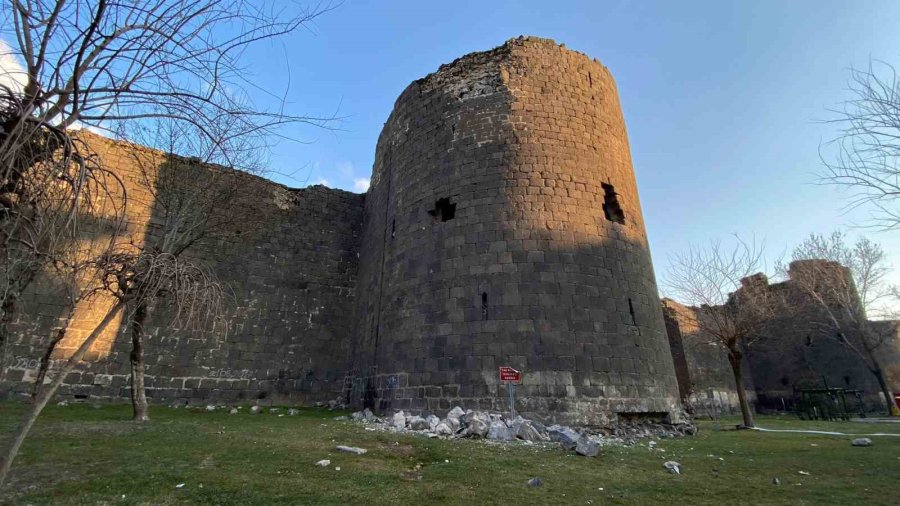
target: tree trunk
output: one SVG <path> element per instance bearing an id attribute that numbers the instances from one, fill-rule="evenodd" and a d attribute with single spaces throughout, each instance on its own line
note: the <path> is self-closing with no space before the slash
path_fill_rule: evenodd
<path id="1" fill-rule="evenodd" d="M 42 410 L 53 396 L 68 374 L 80 361 L 93 344 L 124 306 L 124 302 L 118 302 L 108 311 L 104 318 L 69 359 L 65 363 L 59 371 L 53 381 L 40 389 L 19 427 L 14 433 L 11 441 L 0 461 L 0 488 L 2 488 L 10 470 L 13 462 L 21 446 Z"/>
<path id="2" fill-rule="evenodd" d="M 872 372 L 878 380 L 882 392 L 885 397 L 886 403 L 886 408 L 887 416 L 892 416 L 892 407 L 894 403 L 893 395 L 888 385 L 881 366 L 875 361 L 875 367 Z"/>
<path id="3" fill-rule="evenodd" d="M 45 378 L 50 366 L 50 361 L 57 345 L 63 340 L 67 331 L 69 320 L 66 320 L 66 324 L 58 330 L 56 337 L 51 340 L 41 359 L 36 379 L 32 388 L 32 398 L 35 398 L 43 385 Z"/>
<path id="4" fill-rule="evenodd" d="M 9 329 L 9 325 L 12 321 L 15 305 L 15 297 L 9 295 L 3 304 L 2 313 L 0 313 L 0 381 L 4 380 L 8 366 L 8 357 L 11 341 Z"/>
<path id="5" fill-rule="evenodd" d="M 144 334 L 144 324 L 148 316 L 148 306 L 144 303 L 140 303 L 135 310 L 131 326 L 132 348 L 130 356 L 132 376 L 131 393 L 133 409 L 133 420 L 141 422 L 149 422 L 149 409 L 146 394 L 144 376 L 145 369 L 143 344 Z"/>
<path id="6" fill-rule="evenodd" d="M 744 427 L 755 427 L 752 410 L 746 395 L 743 378 L 742 369 L 742 354 L 739 352 L 729 352 L 728 357 L 733 373 L 741 410 Z"/>

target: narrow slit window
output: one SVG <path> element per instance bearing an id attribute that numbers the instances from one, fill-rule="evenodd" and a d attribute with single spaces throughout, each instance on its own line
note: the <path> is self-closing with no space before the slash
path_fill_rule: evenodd
<path id="1" fill-rule="evenodd" d="M 481 295 L 482 320 L 488 320 L 488 295 L 485 291 Z"/>
<path id="2" fill-rule="evenodd" d="M 631 298 L 628 299 L 629 312 L 631 317 L 632 323 L 632 325 L 637 326 L 636 318 L 633 303 Z"/>
<path id="3" fill-rule="evenodd" d="M 604 192 L 604 202 L 602 207 L 607 220 L 621 224 L 625 224 L 625 217 L 624 212 L 620 205 L 613 185 L 605 183 L 601 183 L 601 186 Z"/>
<path id="4" fill-rule="evenodd" d="M 391 238 L 393 238 L 395 237 L 396 227 L 396 223 L 395 219 L 392 219 L 391 230 Z"/>
<path id="5" fill-rule="evenodd" d="M 456 203 L 451 203 L 449 198 L 441 198 L 435 202 L 435 208 L 427 212 L 437 221 L 445 222 L 451 220 L 455 217 Z"/>

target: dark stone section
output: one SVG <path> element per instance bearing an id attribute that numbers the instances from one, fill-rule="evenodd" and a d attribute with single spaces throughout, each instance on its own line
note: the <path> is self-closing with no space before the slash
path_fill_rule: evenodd
<path id="1" fill-rule="evenodd" d="M 518 411 L 540 419 L 601 424 L 616 423 L 619 412 L 678 418 L 681 408 L 651 264 L 623 120 L 613 80 L 605 66 L 544 39 L 520 38 L 488 52 L 470 54 L 411 84 L 400 97 L 380 136 L 366 209 L 359 286 L 358 331 L 354 334 L 351 403 L 382 409 L 441 410 L 456 404 L 485 409 L 506 410 L 506 389 L 498 382 L 497 367 L 505 364 L 524 371 L 524 382 L 517 388 Z M 452 220 L 444 211 L 453 205 Z"/>
<path id="2" fill-rule="evenodd" d="M 230 203 L 227 211 L 242 217 L 215 239 L 207 239 L 191 250 L 194 260 L 209 266 L 229 289 L 222 320 L 207 322 L 205 328 L 189 331 L 170 328 L 170 315 L 164 303 L 158 304 L 146 328 L 146 385 L 151 402 L 201 403 L 220 401 L 312 402 L 338 398 L 345 378 L 353 311 L 364 196 L 319 186 L 294 190 L 254 176 L 244 176 L 239 194 Z M 8 397 L 27 393 L 49 338 L 57 332 L 67 305 L 51 278 L 35 283 L 31 294 L 22 301 L 19 320 L 13 325 L 15 340 L 9 351 L 9 371 L 0 388 Z M 122 399 L 130 396 L 130 334 L 122 323 L 89 352 L 90 363 L 70 375 L 57 398 Z M 109 302 L 94 300 L 82 303 L 55 358 L 65 358 L 100 319 Z M 152 199 L 142 198 L 140 185 L 129 188 L 129 234 L 138 241 L 152 237 L 157 220 Z M 130 185 L 136 176 L 126 147 L 98 138 L 91 140 L 108 165 L 116 169 Z"/>

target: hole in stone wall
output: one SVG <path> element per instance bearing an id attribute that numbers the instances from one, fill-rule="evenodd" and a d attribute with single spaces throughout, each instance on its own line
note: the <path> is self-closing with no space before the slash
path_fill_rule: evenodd
<path id="1" fill-rule="evenodd" d="M 592 73 L 589 72 L 588 76 L 589 78 L 589 86 L 592 87 L 593 83 L 592 77 Z"/>
<path id="2" fill-rule="evenodd" d="M 629 311 L 632 321 L 632 325 L 637 326 L 637 325 L 633 303 L 631 298 L 628 299 Z"/>
<path id="3" fill-rule="evenodd" d="M 395 219 L 392 219 L 391 230 L 391 238 L 394 238 L 395 236 L 396 228 L 396 224 Z"/>
<path id="4" fill-rule="evenodd" d="M 451 203 L 449 198 L 441 198 L 435 202 L 435 208 L 427 212 L 438 221 L 445 222 L 455 218 L 456 203 Z"/>
<path id="5" fill-rule="evenodd" d="M 483 292 L 481 296 L 482 308 L 482 320 L 488 320 L 488 296 L 486 292 Z"/>
<path id="6" fill-rule="evenodd" d="M 845 382 L 845 384 L 849 386 L 851 384 L 851 380 L 850 376 L 844 376 L 843 378 Z"/>
<path id="7" fill-rule="evenodd" d="M 621 224 L 625 224 L 625 217 L 624 212 L 619 203 L 617 198 L 617 194 L 612 184 L 601 183 L 601 186 L 604 192 L 604 202 L 602 207 L 607 220 Z"/>
<path id="8" fill-rule="evenodd" d="M 789 379 L 786 377 L 782 377 L 780 381 L 781 385 L 783 386 L 787 386 L 789 383 Z"/>

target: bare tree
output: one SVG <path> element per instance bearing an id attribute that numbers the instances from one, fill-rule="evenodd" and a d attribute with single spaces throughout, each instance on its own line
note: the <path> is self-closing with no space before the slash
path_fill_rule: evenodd
<path id="1" fill-rule="evenodd" d="M 57 256 L 53 248 L 75 237 L 81 213 L 76 211 L 85 184 L 95 176 L 88 163 L 91 153 L 71 136 L 68 127 L 81 126 L 123 136 L 136 125 L 159 120 L 173 121 L 218 149 L 222 158 L 231 154 L 222 148 L 234 137 L 265 139 L 280 127 L 293 124 L 327 126 L 336 118 L 295 115 L 285 111 L 283 99 L 253 82 L 240 60 L 249 46 L 292 33 L 333 7 L 324 3 L 305 9 L 294 3 L 261 0 L 0 0 L 0 37 L 9 41 L 9 56 L 21 63 L 24 76 L 3 74 L 0 83 L 21 82 L 21 90 L 0 85 L 0 236 L 4 241 L 4 285 L 0 289 L 0 347 L 9 339 L 5 331 L 24 287 Z M 66 194 L 44 192 L 47 181 L 69 184 Z M 265 110 L 256 105 L 262 96 L 277 105 Z"/>
<path id="2" fill-rule="evenodd" d="M 738 239 L 732 248 L 723 247 L 720 242 L 713 242 L 706 248 L 692 248 L 685 254 L 676 255 L 671 258 L 666 284 L 672 296 L 694 307 L 685 316 L 691 320 L 690 325 L 698 330 L 698 338 L 725 350 L 734 378 L 744 426 L 754 427 L 753 415 L 744 386 L 743 371 L 743 358 L 753 344 L 767 337 L 769 324 L 779 304 L 778 294 L 769 289 L 765 276 L 757 273 L 763 266 L 763 247 L 754 243 L 748 243 Z"/>
<path id="3" fill-rule="evenodd" d="M 53 379 L 39 386 L 36 397 L 0 462 L 0 487 L 3 484 L 18 450 L 39 415 L 69 373 L 78 365 L 85 354 L 113 319 L 130 307 L 138 308 L 147 301 L 165 295 L 174 309 L 172 315 L 173 321 L 181 325 L 193 324 L 214 318 L 219 314 L 222 295 L 222 288 L 207 271 L 191 263 L 182 261 L 169 254 L 161 253 L 153 254 L 128 248 L 103 255 L 87 267 L 94 271 L 90 277 L 98 282 L 89 290 L 82 290 L 83 296 L 101 292 L 111 294 L 117 301 L 107 312 L 91 333 L 71 356 L 54 373 Z"/>
<path id="4" fill-rule="evenodd" d="M 882 303 L 891 298 L 896 290 L 886 282 L 890 271 L 884 252 L 880 245 L 862 237 L 853 245 L 847 244 L 845 235 L 837 230 L 829 236 L 812 234 L 793 250 L 791 264 L 786 270 L 792 285 L 802 295 L 794 303 L 804 316 L 802 320 L 819 338 L 832 340 L 863 363 L 877 379 L 890 415 L 893 397 L 878 357 L 886 344 L 893 340 L 888 328 L 880 328 L 869 321 L 869 313 L 881 317 L 890 316 L 889 309 Z"/>
<path id="5" fill-rule="evenodd" d="M 44 270 L 50 270 L 65 280 L 77 275 L 83 258 L 85 240 L 92 245 L 89 249 L 99 254 L 113 245 L 121 227 L 125 201 L 125 191 L 118 176 L 104 169 L 82 140 L 46 122 L 30 121 L 25 125 L 30 134 L 19 143 L 13 142 L 0 151 L 5 178 L 0 179 L 0 301 L 0 380 L 5 374 L 9 335 L 8 326 L 15 312 L 17 301 L 27 286 Z M 26 106 L 13 90 L 0 87 L 0 124 L 7 125 L 21 116 Z M 85 220 L 93 233 L 78 237 L 79 224 Z M 5 125 L 0 132 L 0 145 L 11 139 Z"/>
<path id="6" fill-rule="evenodd" d="M 897 205 L 900 194 L 900 81 L 894 68 L 885 62 L 873 61 L 864 69 L 850 68 L 849 86 L 850 98 L 838 109 L 832 111 L 836 116 L 829 122 L 839 127 L 838 136 L 823 148 L 822 158 L 826 168 L 821 175 L 821 180 L 826 183 L 847 187 L 853 192 L 850 203 L 850 208 L 870 204 L 876 208 L 872 216 L 872 225 L 881 229 L 895 229 L 900 227 L 900 210 Z"/>
<path id="7" fill-rule="evenodd" d="M 203 137 L 186 135 L 177 123 L 167 121 L 157 124 L 154 130 L 137 133 L 134 137 L 146 140 L 145 144 L 169 146 L 166 154 L 137 147 L 130 154 L 138 173 L 138 184 L 152 197 L 153 231 L 134 246 L 153 254 L 165 254 L 178 260 L 191 253 L 199 243 L 211 239 L 221 239 L 233 231 L 237 223 L 251 227 L 257 218 L 238 211 L 235 203 L 241 200 L 241 192 L 246 190 L 248 179 L 263 171 L 258 149 L 253 144 L 254 139 L 234 136 L 213 145 Z M 135 302 L 126 324 L 131 330 L 131 347 L 130 358 L 132 374 L 131 390 L 134 421 L 149 421 L 149 406 L 144 386 L 145 364 L 145 327 L 160 300 L 144 298 Z M 230 125 L 222 125 L 223 135 L 216 137 L 224 140 Z M 235 166 L 225 167 L 215 163 L 227 160 Z M 176 152 L 194 154 L 190 157 L 172 155 Z M 164 299 L 169 293 L 161 292 L 158 299 Z"/>
<path id="8" fill-rule="evenodd" d="M 89 146 L 71 134 L 70 127 L 80 126 L 124 136 L 139 126 L 167 120 L 180 125 L 182 132 L 202 137 L 229 166 L 232 152 L 225 148 L 234 138 L 255 138 L 262 147 L 280 126 L 302 124 L 324 127 L 336 118 L 293 115 L 284 109 L 284 99 L 255 84 L 240 63 L 248 46 L 292 33 L 332 7 L 323 3 L 307 10 L 292 2 L 261 0 L 0 0 L 0 36 L 10 42 L 12 56 L 21 61 L 26 74 L 21 89 L 0 88 L 0 236 L 4 254 L 3 275 L 8 287 L 0 287 L 0 323 L 8 322 L 21 292 L 37 275 L 50 267 L 67 266 L 69 278 L 80 279 L 76 299 L 101 291 L 113 294 L 118 301 L 93 332 L 47 383 L 39 382 L 33 406 L 2 462 L 0 484 L 32 423 L 66 376 L 117 314 L 163 296 L 172 305 L 194 315 L 193 307 L 205 307 L 210 284 L 171 253 L 133 249 L 124 254 L 117 241 L 121 217 L 99 212 L 109 246 L 85 250 L 93 255 L 90 262 L 69 261 L 71 245 L 77 245 L 86 213 L 97 201 L 86 189 L 108 186 L 102 168 L 94 167 Z M 117 212 L 128 202 L 124 191 L 110 193 Z M 270 110 L 259 108 L 256 104 L 262 95 L 277 105 Z"/>

